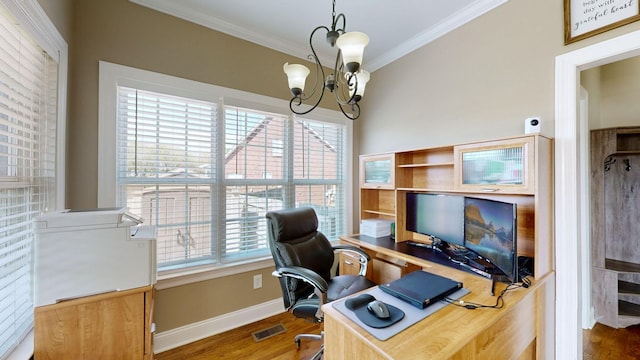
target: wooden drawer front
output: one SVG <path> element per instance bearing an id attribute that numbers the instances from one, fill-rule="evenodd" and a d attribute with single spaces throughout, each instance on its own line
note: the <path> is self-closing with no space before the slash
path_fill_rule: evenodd
<path id="1" fill-rule="evenodd" d="M 351 255 L 347 253 L 339 253 L 340 265 L 340 275 L 358 275 L 360 270 L 359 258 L 355 256 Z"/>

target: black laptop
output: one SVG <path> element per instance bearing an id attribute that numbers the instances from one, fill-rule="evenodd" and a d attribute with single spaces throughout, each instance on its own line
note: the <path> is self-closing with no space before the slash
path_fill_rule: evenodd
<path id="1" fill-rule="evenodd" d="M 385 292 L 403 300 L 421 309 L 429 305 L 442 299 L 463 287 L 462 283 L 442 276 L 419 270 L 408 274 L 390 283 L 379 285 L 380 289 Z"/>

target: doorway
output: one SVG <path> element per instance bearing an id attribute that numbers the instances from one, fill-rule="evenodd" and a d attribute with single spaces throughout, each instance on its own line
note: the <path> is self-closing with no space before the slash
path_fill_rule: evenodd
<path id="1" fill-rule="evenodd" d="M 588 124 L 581 123 L 577 110 L 579 101 L 580 71 L 640 55 L 640 31 L 636 31 L 580 49 L 556 57 L 555 120 L 555 224 L 556 281 L 555 359 L 582 359 L 582 335 L 581 331 L 583 314 L 591 308 L 590 296 L 584 296 L 584 283 L 589 280 L 588 261 L 584 261 L 582 254 L 588 254 L 589 228 L 584 225 L 589 223 L 581 209 L 585 206 L 589 206 L 589 190 L 581 180 L 589 177 L 588 169 L 583 166 L 589 154 L 583 150 L 588 142 L 589 131 Z"/>

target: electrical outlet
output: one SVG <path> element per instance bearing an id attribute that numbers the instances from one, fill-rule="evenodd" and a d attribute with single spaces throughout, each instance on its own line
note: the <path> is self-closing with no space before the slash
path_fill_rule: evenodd
<path id="1" fill-rule="evenodd" d="M 262 274 L 257 274 L 259 275 L 254 275 L 253 280 L 253 289 L 258 289 L 262 287 Z"/>

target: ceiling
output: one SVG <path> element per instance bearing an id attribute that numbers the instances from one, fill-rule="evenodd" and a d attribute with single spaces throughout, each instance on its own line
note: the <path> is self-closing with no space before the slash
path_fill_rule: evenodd
<path id="1" fill-rule="evenodd" d="M 331 27 L 332 0 L 134 0 L 130 1 L 213 29 L 303 59 L 310 54 L 309 37 L 314 28 L 321 25 Z M 363 67 L 371 72 L 386 65 L 504 3 L 509 0 L 398 0 L 392 1 L 372 0 L 336 0 L 336 14 L 344 13 L 346 17 L 346 31 L 364 31 L 371 39 L 365 50 Z M 324 31 L 319 31 L 313 44 L 323 65 L 333 67 L 336 52 L 326 44 Z"/>

